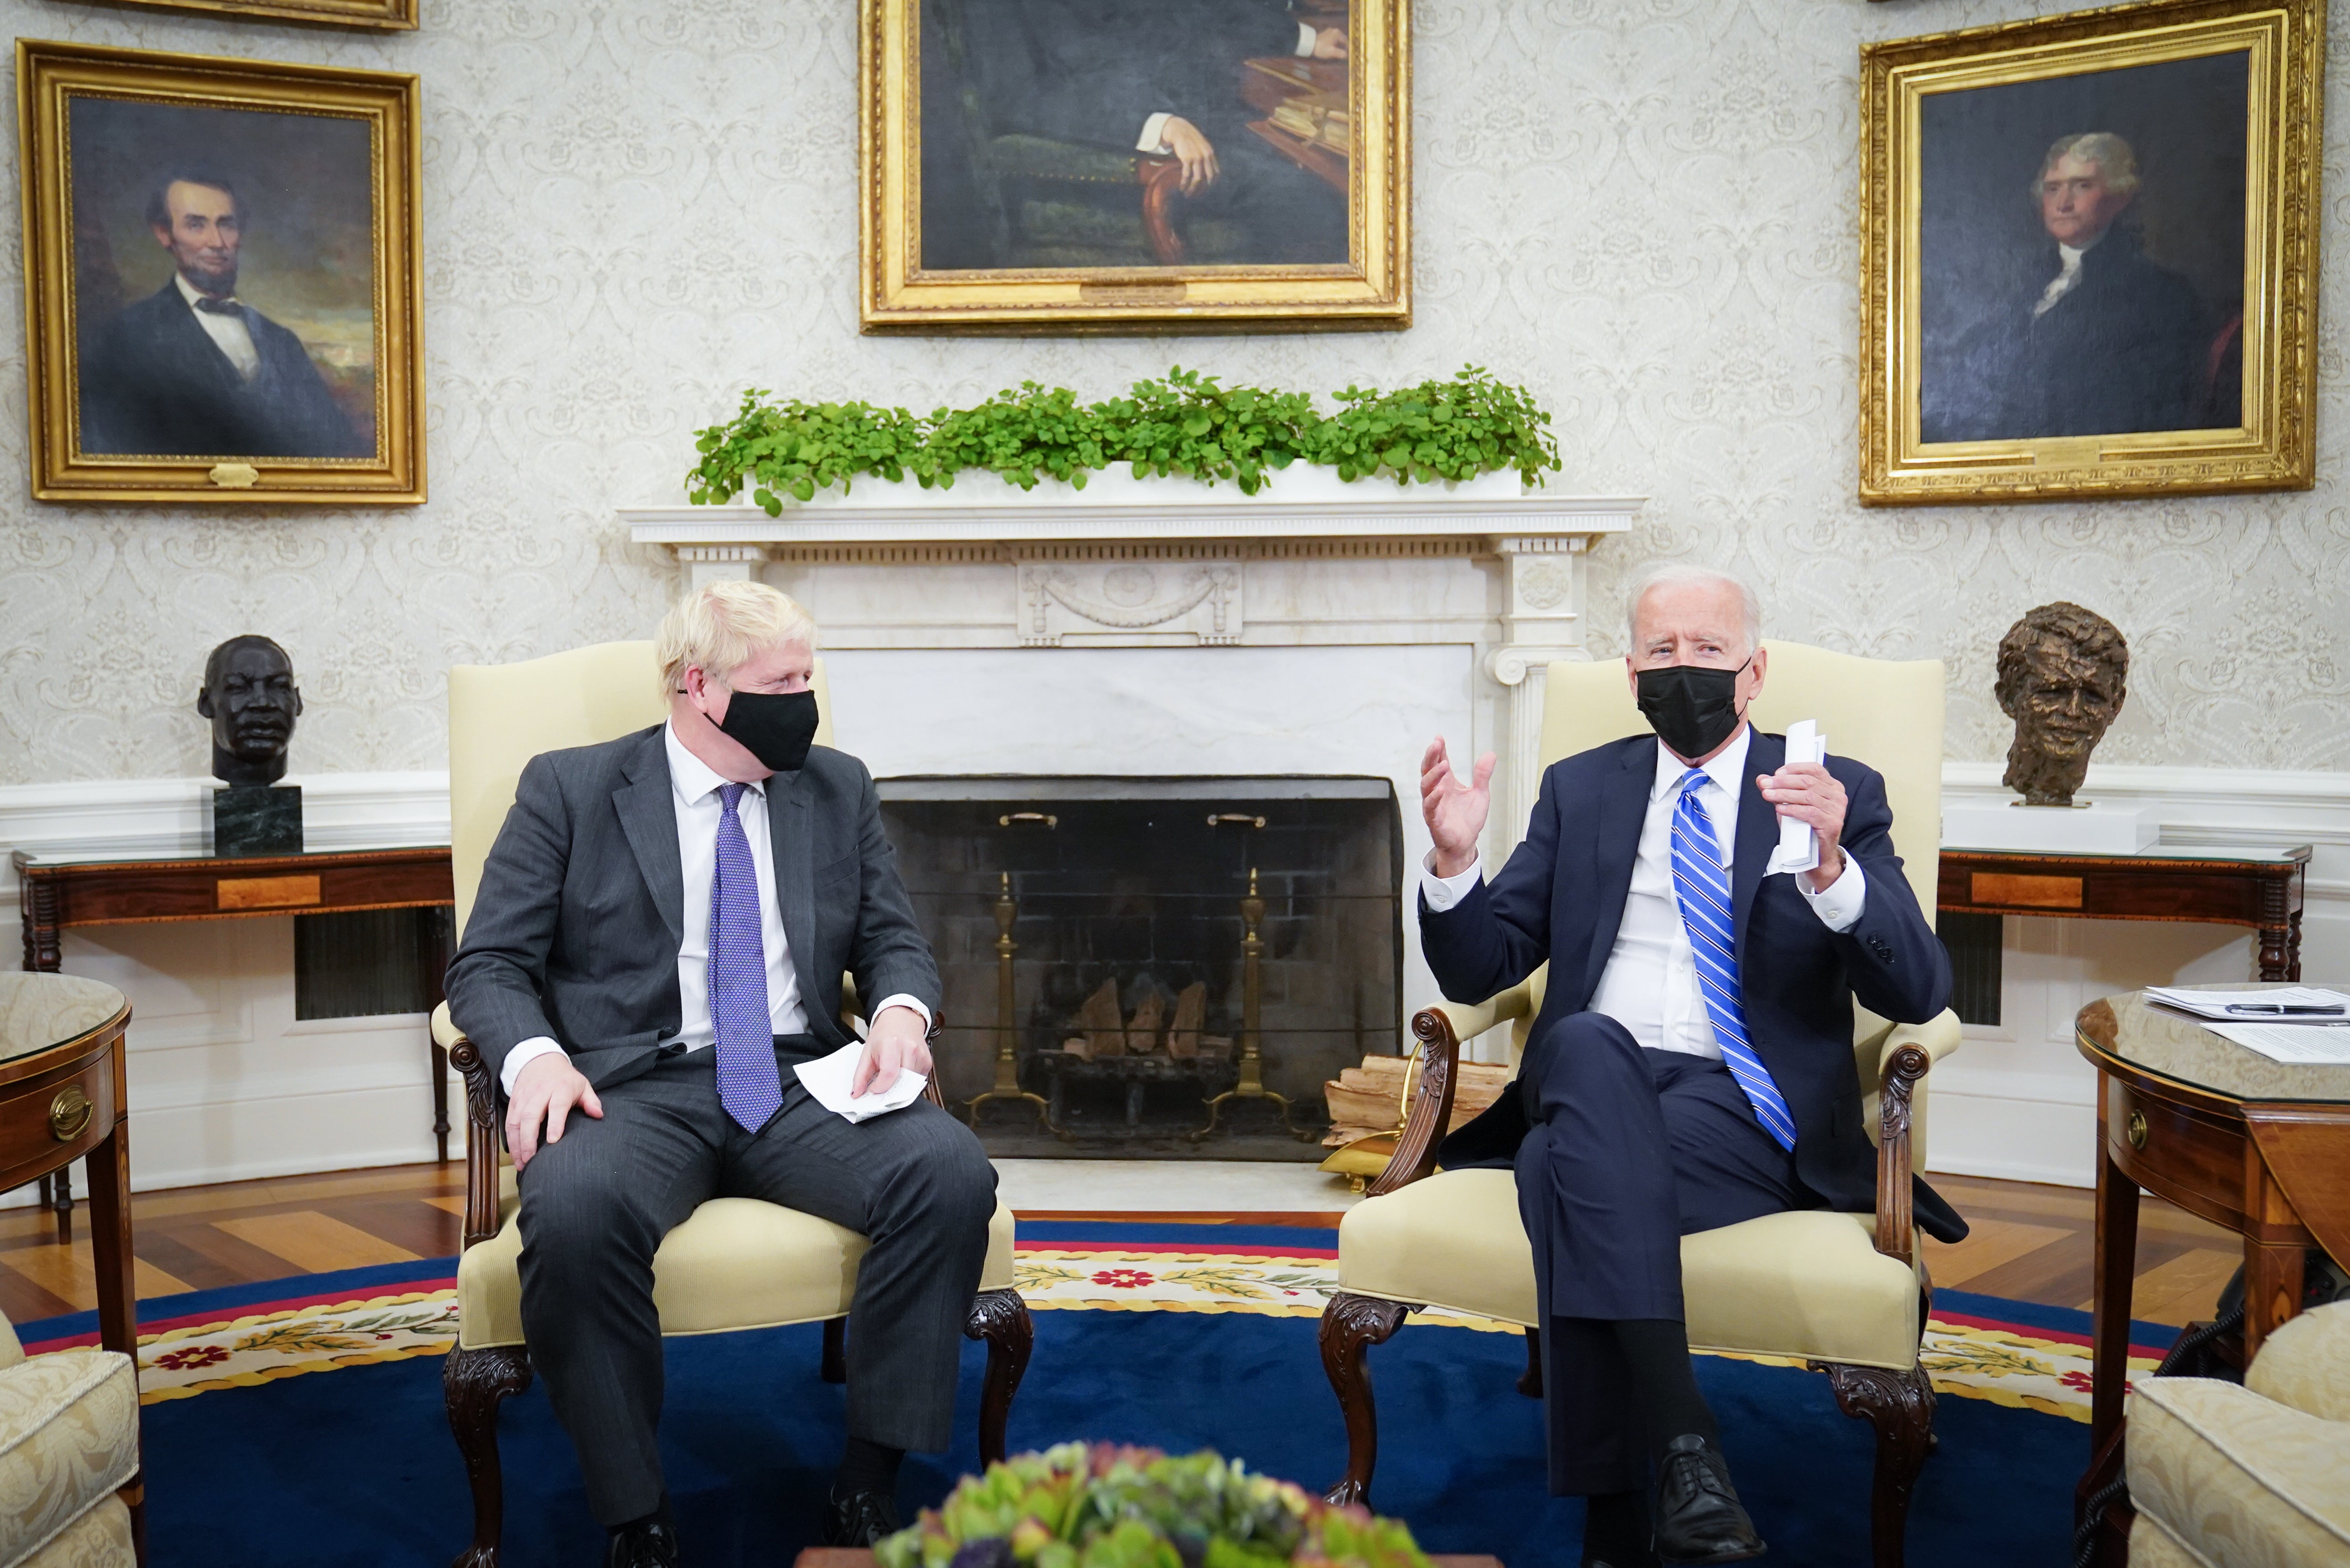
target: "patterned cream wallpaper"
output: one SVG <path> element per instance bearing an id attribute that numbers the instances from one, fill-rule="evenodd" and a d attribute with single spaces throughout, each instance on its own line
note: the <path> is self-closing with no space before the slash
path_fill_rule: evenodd
<path id="1" fill-rule="evenodd" d="M 441 766 L 442 670 L 648 631 L 671 587 L 666 559 L 629 545 L 613 507 L 673 496 L 695 427 L 729 408 L 746 382 L 929 407 L 1034 376 L 1098 395 L 1173 361 L 1315 389 L 1441 374 L 1470 359 L 1531 384 L 1557 410 L 1569 488 L 1650 495 L 1645 526 L 1597 556 L 1598 621 L 1612 639 L 1614 586 L 1648 557 L 1701 558 L 1752 576 L 1773 633 L 1879 655 L 1950 659 L 1951 756 L 2002 756 L 2006 726 L 1988 696 L 1996 637 L 2028 605 L 2068 596 L 2112 617 L 2134 643 L 2132 701 L 2100 757 L 2122 763 L 2350 770 L 2350 536 L 2343 322 L 2343 52 L 2330 97 L 2319 488 L 2313 493 L 2156 504 L 1864 512 L 1855 503 L 1856 47 L 1865 41 L 2032 15 L 2032 5 L 1949 0 L 1423 0 L 1417 9 L 1417 327 L 1402 336 L 1109 342 L 866 341 L 855 332 L 854 0 L 426 0 L 424 29 L 392 38 L 109 10 L 57 0 L 0 0 L 10 34 L 412 71 L 422 77 L 431 504 L 406 510 L 286 513 L 68 508 L 31 504 L 19 477 L 0 507 L 0 784 L 203 773 L 204 732 L 189 711 L 207 648 L 228 633 L 265 630 L 294 651 L 307 704 L 295 759 L 302 772 Z M 11 224 L 0 334 L 0 471 L 25 471 L 18 238 Z M 4 210 L 18 212 L 12 153 Z"/>

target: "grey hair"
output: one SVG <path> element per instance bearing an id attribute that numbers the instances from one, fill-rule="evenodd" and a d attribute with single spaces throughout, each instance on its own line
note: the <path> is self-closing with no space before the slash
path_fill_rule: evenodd
<path id="1" fill-rule="evenodd" d="M 1749 655 L 1759 648 L 1762 637 L 1762 614 L 1759 600 L 1753 589 L 1740 578 L 1722 571 L 1689 563 L 1665 563 L 1649 567 L 1633 581 L 1625 598 L 1625 639 L 1627 651 L 1633 651 L 1638 607 L 1650 590 L 1665 585 L 1687 583 L 1725 586 L 1736 589 L 1742 601 L 1743 624 Z"/>
<path id="2" fill-rule="evenodd" d="M 2129 142 L 2117 135 L 2105 131 L 2066 135 L 2052 144 L 2031 187 L 2036 198 L 2050 169 L 2067 155 L 2098 165 L 2107 188 L 2123 196 L 2134 195 L 2141 184 L 2137 163 Z"/>

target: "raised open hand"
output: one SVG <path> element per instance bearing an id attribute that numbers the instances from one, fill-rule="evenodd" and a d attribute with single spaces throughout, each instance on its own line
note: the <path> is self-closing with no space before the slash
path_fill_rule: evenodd
<path id="1" fill-rule="evenodd" d="M 1435 846 L 1434 868 L 1440 877 L 1457 876 L 1476 860 L 1477 844 L 1491 809 L 1490 781 L 1496 761 L 1495 753 L 1486 753 L 1476 760 L 1471 782 L 1464 784 L 1454 774 L 1444 739 L 1440 737 L 1432 742 L 1422 758 L 1420 785 L 1424 818 Z"/>

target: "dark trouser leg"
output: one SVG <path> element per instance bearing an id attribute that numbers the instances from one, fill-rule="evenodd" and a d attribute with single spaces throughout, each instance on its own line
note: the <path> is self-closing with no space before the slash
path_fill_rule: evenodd
<path id="1" fill-rule="evenodd" d="M 545 1145 L 519 1173 L 522 1310 L 530 1355 L 578 1455 L 590 1511 L 608 1528 L 650 1514 L 663 1497 L 656 1434 L 663 1388 L 659 1317 L 652 1300 L 652 1259 L 663 1237 L 714 1190 L 719 1159 L 699 1099 L 714 1100 L 711 1075 L 679 1061 L 601 1092 L 602 1119 L 573 1113 L 559 1141 Z"/>
<path id="2" fill-rule="evenodd" d="M 1274 151 L 1237 119 L 1209 131 L 1222 172 L 1214 184 L 1186 202 L 1191 212 L 1232 219 L 1248 228 L 1253 244 L 1243 260 L 1253 264 L 1346 264 L 1349 258 L 1347 197 Z"/>
<path id="3" fill-rule="evenodd" d="M 1631 1490 L 1646 1485 L 1651 1415 L 1643 1406 L 1641 1382 L 1653 1382 L 1654 1357 L 1626 1358 L 1615 1324 L 1628 1320 L 1680 1322 L 1679 1236 L 1800 1205 L 1790 1159 L 1761 1128 L 1735 1083 L 1719 1061 L 1642 1049 L 1621 1025 L 1602 1014 L 1585 1012 L 1564 1019 L 1533 1044 L 1518 1085 L 1531 1129 L 1515 1159 L 1521 1213 L 1533 1245 L 1545 1326 L 1546 1393 L 1551 1486 L 1554 1492 L 1594 1494 Z"/>
<path id="4" fill-rule="evenodd" d="M 871 1243 L 860 1262 L 847 1329 L 847 1427 L 851 1436 L 890 1448 L 925 1451 L 943 1450 L 951 1441 L 960 1348 L 985 1258 L 989 1220 L 995 1208 L 995 1175 L 970 1128 L 927 1101 L 853 1126 L 823 1107 L 787 1073 L 784 1108 L 760 1137 L 731 1138 L 721 1188 L 727 1193 L 766 1199 L 858 1231 Z"/>

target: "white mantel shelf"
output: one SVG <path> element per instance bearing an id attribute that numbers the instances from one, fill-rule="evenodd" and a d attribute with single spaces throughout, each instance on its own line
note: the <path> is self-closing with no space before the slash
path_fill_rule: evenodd
<path id="1" fill-rule="evenodd" d="M 1527 489 L 1511 471 L 1461 483 L 1341 482 L 1334 470 L 1295 467 L 1274 473 L 1257 495 L 1185 479 L 1138 479 L 1126 468 L 1095 473 L 1083 490 L 1049 479 L 1026 493 L 989 473 L 963 473 L 951 489 L 866 481 L 769 514 L 753 504 L 621 507 L 634 543 L 669 549 L 688 585 L 757 576 L 790 592 L 812 610 L 828 649 L 1106 649 L 1183 647 L 1267 649 L 1344 646 L 1450 645 L 1469 650 L 1474 662 L 1473 745 L 1505 756 L 1496 822 L 1522 822 L 1531 804 L 1548 663 L 1587 658 L 1584 609 L 1590 551 L 1636 523 L 1642 498 L 1576 494 L 1559 485 Z M 1260 657 L 1242 662 L 1254 680 L 1280 679 Z"/>

